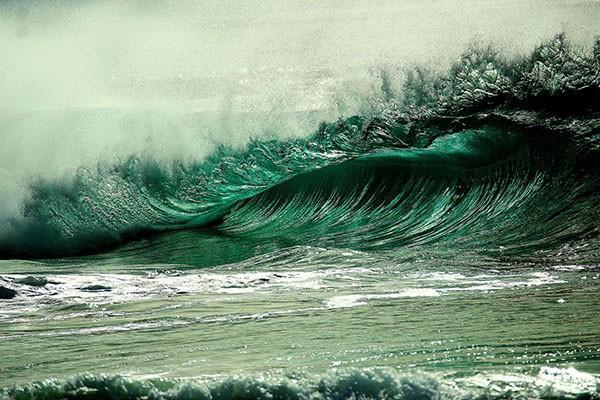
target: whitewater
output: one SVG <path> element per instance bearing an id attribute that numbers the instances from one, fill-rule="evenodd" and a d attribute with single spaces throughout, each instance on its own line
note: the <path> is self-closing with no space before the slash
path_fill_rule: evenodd
<path id="1" fill-rule="evenodd" d="M 483 399 L 496 398 L 591 399 L 600 397 L 600 168 L 600 3 L 593 1 L 527 2 L 351 2 L 335 4 L 316 2 L 86 2 L 9 1 L 0 5 L 0 276 L 0 399 Z"/>

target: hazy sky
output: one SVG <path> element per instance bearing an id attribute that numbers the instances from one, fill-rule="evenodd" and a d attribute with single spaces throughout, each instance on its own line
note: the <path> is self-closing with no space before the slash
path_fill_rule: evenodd
<path id="1" fill-rule="evenodd" d="M 0 11 L 0 107 L 58 104 L 72 105 L 86 104 L 97 95 L 112 96 L 113 81 L 127 78 L 146 79 L 177 76 L 209 76 L 247 68 L 304 68 L 327 67 L 341 71 L 388 63 L 394 64 L 414 62 L 445 65 L 454 58 L 473 40 L 492 41 L 507 51 L 526 51 L 559 31 L 566 31 L 574 41 L 588 42 L 597 33 L 600 22 L 600 1 L 531 0 L 511 1 L 464 0 L 354 1 L 342 0 L 320 1 L 177 1 L 11 1 L 2 3 Z"/>

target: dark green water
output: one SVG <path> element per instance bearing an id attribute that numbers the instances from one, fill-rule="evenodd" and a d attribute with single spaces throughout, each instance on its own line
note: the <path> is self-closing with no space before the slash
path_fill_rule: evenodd
<path id="1" fill-rule="evenodd" d="M 147 157 L 131 157 L 114 164 L 79 169 L 73 180 L 36 180 L 19 216 L 3 219 L 0 237 L 0 286 L 17 292 L 14 298 L 0 301 L 0 396 L 8 399 L 103 398 L 311 398 L 597 398 L 600 369 L 599 229 L 600 219 L 600 41 L 586 54 L 573 49 L 561 34 L 522 59 L 506 61 L 490 49 L 470 51 L 443 76 L 416 71 L 405 83 L 404 96 L 379 114 L 359 115 L 325 124 L 307 139 L 253 141 L 244 149 L 221 148 L 201 163 L 163 162 Z"/>

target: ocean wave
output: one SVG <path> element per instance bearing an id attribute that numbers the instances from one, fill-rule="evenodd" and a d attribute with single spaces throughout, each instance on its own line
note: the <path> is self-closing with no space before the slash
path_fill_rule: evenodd
<path id="1" fill-rule="evenodd" d="M 147 156 L 132 156 L 117 163 L 100 163 L 94 168 L 80 168 L 72 179 L 35 181 L 30 185 L 30 195 L 20 206 L 21 214 L 0 220 L 0 255 L 4 257 L 52 257 L 100 251 L 152 232 L 212 227 L 221 234 L 258 238 L 288 236 L 291 240 L 362 249 L 379 249 L 446 241 L 462 246 L 527 250 L 559 246 L 576 240 L 596 239 L 599 201 L 597 158 L 600 147 L 600 38 L 588 52 L 573 47 L 562 33 L 537 48 L 528 57 L 506 59 L 491 47 L 471 48 L 443 76 L 417 68 L 407 73 L 401 93 L 394 93 L 382 75 L 382 91 L 389 94 L 374 105 L 374 114 L 347 118 L 334 123 L 324 124 L 308 139 L 252 141 L 243 151 L 222 147 L 201 163 L 161 162 Z"/>
<path id="2" fill-rule="evenodd" d="M 310 375 L 303 373 L 280 375 L 246 375 L 226 377 L 215 377 L 202 380 L 156 378 L 143 380 L 112 375 L 100 375 L 84 374 L 61 380 L 49 380 L 11 387 L 0 390 L 0 398 L 8 400 L 63 399 L 174 399 L 297 399 L 417 399 L 421 400 L 462 399 L 591 399 L 598 395 L 598 380 L 594 376 L 572 369 L 542 368 L 537 376 L 521 375 L 477 375 L 455 379 L 434 378 L 423 374 L 403 374 L 392 368 L 335 369 L 320 375 Z"/>

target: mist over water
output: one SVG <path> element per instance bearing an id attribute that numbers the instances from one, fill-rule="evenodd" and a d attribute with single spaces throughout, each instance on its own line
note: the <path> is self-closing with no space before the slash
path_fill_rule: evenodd
<path id="1" fill-rule="evenodd" d="M 599 3 L 586 1 L 514 2 L 507 5 L 481 1 L 381 2 L 374 5 L 358 1 L 327 3 L 317 1 L 276 3 L 269 1 L 234 2 L 225 7 L 221 2 L 87 2 L 6 1 L 1 4 L 0 107 L 2 111 L 3 167 L 11 171 L 32 169 L 27 173 L 54 175 L 111 154 L 141 153 L 146 149 L 158 158 L 203 158 L 218 144 L 243 146 L 249 137 L 310 135 L 319 122 L 356 114 L 368 105 L 368 98 L 381 94 L 380 71 L 387 71 L 400 88 L 402 69 L 419 65 L 443 71 L 473 42 L 492 43 L 508 54 L 524 54 L 558 32 L 566 32 L 572 41 L 587 46 L 592 42 L 600 13 Z M 181 114 L 207 111 L 217 114 L 205 126 L 189 119 L 179 120 Z M 238 120 L 238 111 L 265 111 L 268 115 L 251 125 Z M 319 110 L 324 114 L 317 117 L 289 115 L 290 111 Z"/>

